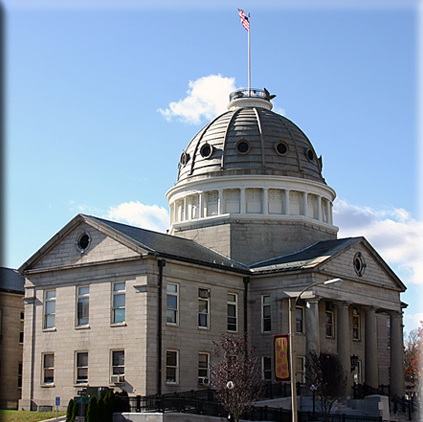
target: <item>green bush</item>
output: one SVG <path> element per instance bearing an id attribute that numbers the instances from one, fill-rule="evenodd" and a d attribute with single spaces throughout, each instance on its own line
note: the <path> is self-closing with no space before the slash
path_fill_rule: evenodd
<path id="1" fill-rule="evenodd" d="M 75 407 L 76 407 L 73 399 L 70 399 L 70 400 L 67 407 L 66 416 L 66 422 L 74 422 L 75 418 Z"/>
<path id="2" fill-rule="evenodd" d="M 98 405 L 97 398 L 93 395 L 90 399 L 87 409 L 86 416 L 86 422 L 98 422 L 100 421 L 98 411 Z"/>

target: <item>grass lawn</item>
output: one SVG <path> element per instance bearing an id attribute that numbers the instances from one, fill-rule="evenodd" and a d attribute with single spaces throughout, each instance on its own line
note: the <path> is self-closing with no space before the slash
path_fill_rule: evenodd
<path id="1" fill-rule="evenodd" d="M 29 411 L 7 410 L 0 410 L 0 421 L 5 422 L 37 422 L 45 420 L 56 417 L 56 411 L 50 412 L 41 412 Z M 59 412 L 58 415 L 62 416 L 66 414 L 65 412 Z"/>

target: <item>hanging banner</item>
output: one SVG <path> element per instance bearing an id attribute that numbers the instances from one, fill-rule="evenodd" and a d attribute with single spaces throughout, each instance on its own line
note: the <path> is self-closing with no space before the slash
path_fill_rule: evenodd
<path id="1" fill-rule="evenodd" d="M 290 381 L 290 370 L 289 361 L 290 363 L 289 354 L 290 353 L 289 346 L 289 335 L 275 335 L 274 338 L 274 363 L 275 377 L 276 381 Z"/>

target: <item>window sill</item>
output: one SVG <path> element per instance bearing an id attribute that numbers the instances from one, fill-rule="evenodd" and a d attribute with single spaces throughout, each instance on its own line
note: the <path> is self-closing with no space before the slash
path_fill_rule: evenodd
<path id="1" fill-rule="evenodd" d="M 41 388 L 55 388 L 55 384 L 53 383 L 49 384 L 41 384 Z"/>
<path id="2" fill-rule="evenodd" d="M 81 387 L 88 387 L 89 385 L 87 380 L 86 382 L 82 382 L 78 383 L 78 382 L 74 384 L 75 389 L 76 388 Z"/>
<path id="3" fill-rule="evenodd" d="M 91 325 L 82 325 L 78 326 L 75 326 L 75 329 L 78 330 L 83 330 L 92 328 L 89 326 Z"/>
<path id="4" fill-rule="evenodd" d="M 121 322 L 123 323 L 111 323 L 111 327 L 113 328 L 120 327 L 125 327 L 127 326 L 126 322 Z"/>
<path id="5" fill-rule="evenodd" d="M 42 331 L 47 333 L 50 332 L 55 332 L 57 331 L 56 327 L 51 327 L 53 328 L 43 328 L 43 330 Z"/>

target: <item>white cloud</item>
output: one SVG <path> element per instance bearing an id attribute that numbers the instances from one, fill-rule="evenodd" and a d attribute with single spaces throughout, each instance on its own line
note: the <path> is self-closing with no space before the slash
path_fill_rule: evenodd
<path id="1" fill-rule="evenodd" d="M 388 263 L 395 268 L 401 278 L 406 278 L 408 282 L 416 284 L 423 284 L 423 223 L 411 217 L 405 209 L 394 209 L 378 210 L 368 207 L 359 207 L 338 199 L 334 204 L 334 223 L 340 227 L 339 237 L 345 237 L 364 236 Z"/>
<path id="2" fill-rule="evenodd" d="M 120 204 L 116 207 L 112 207 L 107 211 L 106 218 L 125 223 L 146 229 L 162 232 L 165 232 L 169 225 L 169 217 L 168 212 L 165 208 L 154 205 L 146 205 L 137 201 L 131 201 Z"/>
<path id="3" fill-rule="evenodd" d="M 420 322 L 423 321 L 423 313 L 416 313 L 414 314 L 405 314 L 404 317 L 404 321 L 405 325 L 407 328 L 407 332 L 409 332 L 414 329 L 420 327 Z"/>
<path id="4" fill-rule="evenodd" d="M 230 78 L 219 75 L 209 75 L 189 82 L 189 88 L 187 92 L 187 96 L 183 99 L 176 102 L 171 102 L 167 108 L 158 110 L 168 121 L 176 119 L 192 124 L 199 124 L 204 119 L 209 120 L 218 115 L 226 111 L 229 100 L 229 94 L 235 90 L 235 78 Z"/>

